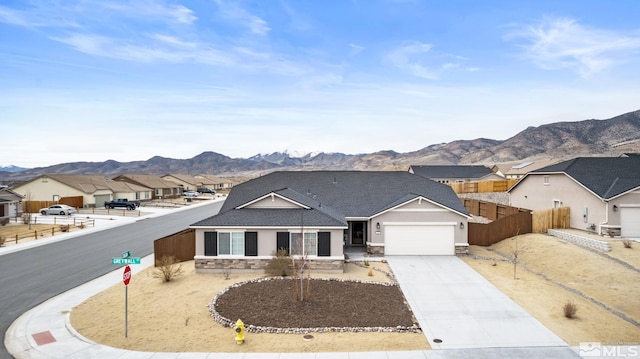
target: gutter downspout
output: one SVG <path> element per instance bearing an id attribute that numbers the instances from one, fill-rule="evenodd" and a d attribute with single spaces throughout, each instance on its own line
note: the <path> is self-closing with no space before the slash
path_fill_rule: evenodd
<path id="1" fill-rule="evenodd" d="M 604 205 L 605 203 L 605 221 L 599 224 L 599 233 L 602 237 L 602 227 L 603 225 L 607 225 L 609 221 L 608 215 L 609 213 L 609 202 L 604 200 L 603 201 Z"/>

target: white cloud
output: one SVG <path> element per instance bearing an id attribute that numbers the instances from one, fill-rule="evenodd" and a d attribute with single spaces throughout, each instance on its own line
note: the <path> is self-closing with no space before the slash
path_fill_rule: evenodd
<path id="1" fill-rule="evenodd" d="M 432 80 L 437 80 L 445 72 L 460 67 L 460 62 L 466 59 L 461 56 L 446 54 L 433 53 L 433 44 L 417 42 L 409 42 L 394 49 L 386 55 L 385 60 L 389 63 L 401 70 L 421 78 Z"/>
<path id="2" fill-rule="evenodd" d="M 552 70 L 568 68 L 575 71 L 585 78 L 627 60 L 632 56 L 637 54 L 640 49 L 640 33 L 625 34 L 607 30 L 593 28 L 581 25 L 576 20 L 568 18 L 546 18 L 536 24 L 524 26 L 507 34 L 504 39 L 511 40 L 524 39 L 524 44 L 525 56 L 543 69 Z"/>
<path id="3" fill-rule="evenodd" d="M 261 18 L 250 13 L 246 10 L 242 8 L 234 1 L 229 1 L 217 0 L 215 1 L 219 8 L 221 16 L 226 19 L 240 23 L 240 25 L 245 26 L 253 33 L 262 36 L 267 34 L 271 30 L 266 21 Z"/>

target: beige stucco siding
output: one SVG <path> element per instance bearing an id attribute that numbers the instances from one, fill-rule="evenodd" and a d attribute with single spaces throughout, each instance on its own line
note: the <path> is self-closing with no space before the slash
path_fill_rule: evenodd
<path id="1" fill-rule="evenodd" d="M 286 200 L 280 197 L 273 195 L 275 196 L 269 196 L 246 207 L 247 208 L 281 208 L 279 209 L 286 208 L 300 208 L 299 204 L 296 204 L 289 200 Z"/>
<path id="2" fill-rule="evenodd" d="M 385 223 L 395 223 L 404 222 L 411 223 L 438 224 L 455 225 L 454 242 L 457 244 L 468 244 L 467 225 L 468 217 L 444 208 L 429 201 L 423 199 L 421 200 L 415 200 L 404 205 L 381 214 L 372 218 L 370 222 L 370 242 L 376 244 L 384 244 L 384 229 Z M 377 223 L 380 223 L 380 230 L 377 229 Z M 464 228 L 459 228 L 462 221 Z"/>
<path id="3" fill-rule="evenodd" d="M 51 178 L 39 178 L 35 180 L 15 187 L 12 190 L 17 193 L 23 195 L 25 201 L 53 201 L 55 196 L 61 197 L 71 197 L 82 196 L 85 204 L 94 204 L 93 194 L 88 194 L 55 180 Z M 109 190 L 107 193 L 111 193 Z"/>
<path id="4" fill-rule="evenodd" d="M 592 224 L 597 228 L 606 221 L 606 212 L 607 204 L 594 194 L 565 174 L 549 174 L 548 184 L 545 184 L 545 175 L 534 175 L 530 174 L 510 191 L 510 200 L 512 206 L 530 209 L 534 211 L 547 209 L 559 206 L 571 208 L 570 221 L 570 227 L 578 229 L 589 229 Z"/>

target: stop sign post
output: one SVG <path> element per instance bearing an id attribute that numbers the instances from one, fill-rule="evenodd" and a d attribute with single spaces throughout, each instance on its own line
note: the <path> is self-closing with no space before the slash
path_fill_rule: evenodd
<path id="1" fill-rule="evenodd" d="M 130 266 L 127 265 L 124 269 L 123 276 L 123 282 L 125 286 L 125 338 L 129 337 L 128 336 L 128 286 L 130 282 L 131 278 L 131 270 Z"/>

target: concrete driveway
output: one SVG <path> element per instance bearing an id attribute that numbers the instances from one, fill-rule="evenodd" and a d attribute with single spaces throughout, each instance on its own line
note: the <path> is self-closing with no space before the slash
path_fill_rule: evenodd
<path id="1" fill-rule="evenodd" d="M 454 256 L 388 256 L 387 260 L 395 275 L 405 296 L 433 349 L 494 348 L 539 347 L 554 347 L 572 356 L 576 356 L 564 341 L 543 325 L 460 259 Z"/>

